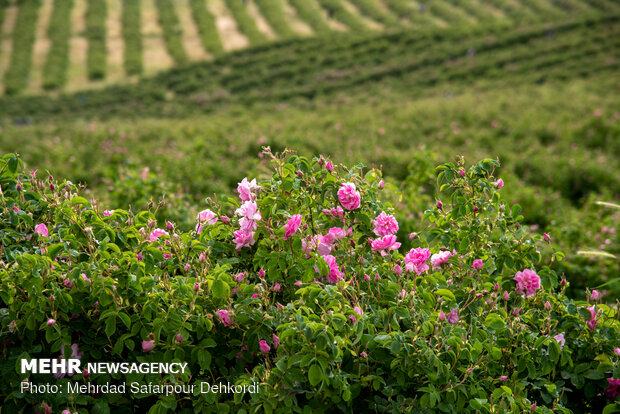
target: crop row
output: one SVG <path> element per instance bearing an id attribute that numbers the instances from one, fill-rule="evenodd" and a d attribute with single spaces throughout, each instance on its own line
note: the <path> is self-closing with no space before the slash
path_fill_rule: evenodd
<path id="1" fill-rule="evenodd" d="M 106 24 L 107 8 L 105 0 L 89 0 L 86 15 L 86 37 L 88 41 L 87 66 L 88 77 L 92 80 L 104 79 L 106 74 L 107 57 L 106 40 Z"/>
<path id="2" fill-rule="evenodd" d="M 328 16 L 346 25 L 351 31 L 362 32 L 370 29 L 369 27 L 362 22 L 359 18 L 346 9 L 340 0 L 319 0 L 319 2 L 327 12 Z"/>
<path id="3" fill-rule="evenodd" d="M 69 61 L 69 39 L 71 35 L 71 31 L 70 16 L 73 5 L 73 0 L 65 0 L 67 1 L 54 2 L 53 9 L 48 30 L 48 38 L 52 41 L 45 65 L 43 75 L 43 87 L 46 89 L 55 89 L 60 88 L 65 85 L 67 78 L 67 72 Z"/>
<path id="4" fill-rule="evenodd" d="M 207 10 L 205 0 L 190 0 L 190 6 L 193 18 L 198 28 L 201 38 L 202 46 L 211 54 L 216 56 L 221 55 L 224 51 L 219 33 L 216 26 L 216 21 L 213 15 Z"/>
<path id="5" fill-rule="evenodd" d="M 544 25 L 527 30 L 497 31 L 491 42 L 488 35 L 478 34 L 465 35 L 463 31 L 431 32 L 426 33 L 409 31 L 363 38 L 348 36 L 333 37 L 328 41 L 317 39 L 302 39 L 277 45 L 271 44 L 225 56 L 211 63 L 201 63 L 169 71 L 135 85 L 111 88 L 80 94 L 80 101 L 70 94 L 57 99 L 33 98 L 9 101 L 0 99 L 0 111 L 9 114 L 49 115 L 61 112 L 94 113 L 104 116 L 126 111 L 128 105 L 136 108 L 136 113 L 158 114 L 165 107 L 170 114 L 212 109 L 222 103 L 250 104 L 257 101 L 282 101 L 298 98 L 310 98 L 397 78 L 418 90 L 447 82 L 451 85 L 465 85 L 481 77 L 488 79 L 509 79 L 513 82 L 531 83 L 586 75 L 600 71 L 614 70 L 607 58 L 619 44 L 618 15 L 603 19 L 560 25 Z M 175 102 L 164 101 L 167 91 L 174 91 Z M 554 37 L 547 37 L 552 30 Z"/>
<path id="6" fill-rule="evenodd" d="M 122 9 L 122 33 L 125 45 L 124 50 L 124 67 L 128 76 L 141 74 L 143 69 L 142 56 L 142 51 L 143 47 L 142 43 L 141 26 L 141 0 L 123 0 Z"/>
<path id="7" fill-rule="evenodd" d="M 297 36 L 296 34 L 287 22 L 287 19 L 284 12 L 283 3 L 279 0 L 255 0 L 261 12 L 269 24 L 271 28 L 275 31 L 279 38 L 285 39 Z"/>
<path id="8" fill-rule="evenodd" d="M 156 0 L 156 3 L 158 11 L 159 22 L 162 28 L 165 44 L 168 52 L 173 59 L 178 64 L 182 64 L 188 62 L 188 57 L 183 43 L 182 34 L 181 36 L 182 31 L 179 20 L 174 7 L 174 0 Z"/>
<path id="9" fill-rule="evenodd" d="M 392 14 L 384 10 L 379 6 L 375 0 L 356 0 L 352 3 L 360 10 L 360 12 L 369 18 L 382 24 L 387 28 L 396 28 L 401 25 L 400 21 Z"/>
<path id="10" fill-rule="evenodd" d="M 295 8 L 298 16 L 309 25 L 310 25 L 316 34 L 321 35 L 330 33 L 331 29 L 323 17 L 321 9 L 316 0 L 289 0 L 290 4 Z"/>
<path id="11" fill-rule="evenodd" d="M 226 0 L 226 4 L 233 15 L 239 29 L 248 40 L 251 46 L 268 41 L 267 36 L 259 30 L 254 19 L 250 15 L 246 7 L 246 0 Z"/>
<path id="12" fill-rule="evenodd" d="M 19 3 L 19 9 L 15 26 L 13 33 L 13 44 L 11 58 L 11 62 L 5 77 L 5 93 L 9 95 L 13 95 L 18 93 L 24 89 L 28 84 L 31 67 L 33 45 L 34 45 L 38 12 L 40 5 L 40 0 L 21 0 Z"/>

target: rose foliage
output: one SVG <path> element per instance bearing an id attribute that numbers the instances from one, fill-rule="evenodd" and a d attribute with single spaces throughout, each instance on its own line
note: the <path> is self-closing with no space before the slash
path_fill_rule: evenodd
<path id="1" fill-rule="evenodd" d="M 0 160 L 0 401 L 2 412 L 63 411 L 86 412 L 299 412 L 518 412 L 522 411 L 580 413 L 611 410 L 619 392 L 619 325 L 617 310 L 592 300 L 580 302 L 565 297 L 567 282 L 550 268 L 537 249 L 547 241 L 529 234 L 519 210 L 504 204 L 494 172 L 499 162 L 487 159 L 467 168 L 461 160 L 436 168 L 442 202 L 430 204 L 415 234 L 398 234 L 399 211 L 380 199 L 385 190 L 380 171 L 359 166 L 325 168 L 326 161 L 287 154 L 276 156 L 265 150 L 273 165 L 273 175 L 265 180 L 242 179 L 234 196 L 206 201 L 192 231 L 180 232 L 173 223 L 157 222 L 152 211 L 126 211 L 83 198 L 73 183 L 24 171 L 21 160 L 11 153 Z M 259 384 L 260 393 L 136 394 L 21 394 L 20 382 L 33 382 L 193 384 L 207 383 Z M 62 356 L 93 362 L 188 362 L 185 374 L 78 374 L 56 378 L 49 374 L 20 374 L 21 358 L 54 358 Z M 554 251 L 551 262 L 563 256 Z"/>

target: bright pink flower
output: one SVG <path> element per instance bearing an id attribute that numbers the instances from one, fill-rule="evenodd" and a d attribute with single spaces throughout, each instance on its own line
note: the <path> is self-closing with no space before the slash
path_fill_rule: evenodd
<path id="1" fill-rule="evenodd" d="M 607 379 L 607 380 L 609 384 L 608 388 L 604 389 L 604 391 L 608 396 L 609 398 L 614 399 L 620 397 L 620 379 L 613 379 L 613 377 L 611 377 Z"/>
<path id="2" fill-rule="evenodd" d="M 302 282 L 300 281 L 298 281 L 293 284 L 298 287 L 302 285 Z"/>
<path id="3" fill-rule="evenodd" d="M 429 266 L 425 262 L 430 258 L 431 254 L 430 250 L 426 248 L 414 248 L 404 257 L 405 263 L 405 270 L 409 272 L 413 272 L 415 271 L 418 276 L 423 272 L 429 269 Z"/>
<path id="4" fill-rule="evenodd" d="M 500 187 L 501 189 L 504 185 L 504 183 L 502 179 L 501 178 L 499 179 L 498 180 L 494 182 L 494 186 L 499 189 Z"/>
<path id="5" fill-rule="evenodd" d="M 535 295 L 537 290 L 541 288 L 541 282 L 540 278 L 534 271 L 529 269 L 526 269 L 520 272 L 517 272 L 513 279 L 517 282 L 517 291 L 521 293 L 526 295 L 526 297 L 530 297 Z"/>
<path id="6" fill-rule="evenodd" d="M 246 232 L 239 230 L 233 233 L 235 237 L 233 241 L 236 243 L 236 249 L 239 250 L 243 247 L 248 247 L 254 245 L 255 242 L 254 237 L 254 232 Z"/>
<path id="7" fill-rule="evenodd" d="M 362 352 L 359 354 L 361 358 L 366 358 L 368 356 L 366 352 Z"/>
<path id="8" fill-rule="evenodd" d="M 227 310 L 217 310 L 216 312 L 224 326 L 227 327 L 232 324 L 229 314 Z"/>
<path id="9" fill-rule="evenodd" d="M 458 309 L 451 309 L 446 319 L 451 324 L 456 324 L 458 320 Z"/>
<path id="10" fill-rule="evenodd" d="M 256 178 L 249 182 L 246 176 L 238 185 L 237 190 L 242 201 L 250 201 L 254 197 L 253 190 L 260 187 L 256 184 Z"/>
<path id="11" fill-rule="evenodd" d="M 459 174 L 462 178 L 463 177 L 466 175 L 466 171 L 465 170 L 461 168 L 460 170 L 459 168 Z"/>
<path id="12" fill-rule="evenodd" d="M 343 183 L 341 187 L 338 191 L 338 196 L 339 200 L 343 207 L 349 210 L 354 210 L 360 207 L 361 203 L 361 198 L 360 194 L 356 189 L 355 184 L 351 183 Z"/>
<path id="13" fill-rule="evenodd" d="M 286 240 L 292 236 L 298 229 L 301 224 L 302 215 L 293 215 L 288 221 L 286 225 L 286 228 L 283 240 Z"/>
<path id="14" fill-rule="evenodd" d="M 195 228 L 196 233 L 201 233 L 204 225 L 212 225 L 216 223 L 218 219 L 215 213 L 208 209 L 206 209 L 198 213 L 198 222 Z"/>
<path id="15" fill-rule="evenodd" d="M 71 414 L 70 410 L 68 409 L 66 409 L 62 411 L 62 414 Z"/>
<path id="16" fill-rule="evenodd" d="M 402 269 L 400 265 L 396 264 L 394 267 L 394 272 L 395 270 L 396 275 L 401 275 L 402 273 Z"/>
<path id="17" fill-rule="evenodd" d="M 436 201 L 436 206 L 438 209 L 442 209 L 443 205 L 441 201 L 439 200 Z"/>
<path id="18" fill-rule="evenodd" d="M 445 250 L 447 251 L 440 251 L 439 253 L 435 254 L 432 255 L 430 260 L 433 267 L 433 269 L 437 269 L 441 268 L 441 265 L 447 263 L 449 258 L 453 256 L 455 253 Z"/>
<path id="19" fill-rule="evenodd" d="M 385 188 L 384 187 L 384 181 L 382 180 L 380 180 L 378 184 L 378 188 L 381 189 Z"/>
<path id="20" fill-rule="evenodd" d="M 274 348 L 276 348 L 277 349 L 279 345 L 279 338 L 276 334 L 272 334 L 272 338 L 274 346 Z"/>
<path id="21" fill-rule="evenodd" d="M 143 352 L 148 352 L 152 351 L 155 347 L 154 340 L 146 340 L 142 341 L 142 348 Z"/>
<path id="22" fill-rule="evenodd" d="M 150 234 L 149 238 L 151 242 L 157 241 L 159 237 L 164 235 L 168 235 L 170 234 L 166 231 L 162 229 L 156 228 Z"/>
<path id="23" fill-rule="evenodd" d="M 325 167 L 328 172 L 332 172 L 334 168 L 331 162 L 332 161 L 327 161 L 325 165 Z"/>
<path id="24" fill-rule="evenodd" d="M 614 351 L 615 354 L 619 356 L 620 356 L 620 348 L 615 348 Z"/>
<path id="25" fill-rule="evenodd" d="M 46 225 L 42 223 L 35 226 L 35 233 L 37 233 L 41 236 L 44 237 L 48 237 L 49 235 L 49 233 Z"/>
<path id="26" fill-rule="evenodd" d="M 329 283 L 337 283 L 339 279 L 343 278 L 343 273 L 339 269 L 334 256 L 330 255 L 323 256 L 329 267 L 329 273 L 327 277 Z"/>
<path id="27" fill-rule="evenodd" d="M 508 377 L 506 376 L 500 376 L 500 380 L 503 382 L 507 381 Z"/>
<path id="28" fill-rule="evenodd" d="M 480 270 L 483 268 L 484 264 L 484 262 L 480 259 L 475 259 L 473 262 L 472 268 L 476 270 Z"/>
<path id="29" fill-rule="evenodd" d="M 593 331 L 596 329 L 596 325 L 600 322 L 596 318 L 596 313 L 595 306 L 592 306 L 587 308 L 590 312 L 591 316 L 590 320 L 586 322 L 587 325 L 590 330 Z"/>
<path id="30" fill-rule="evenodd" d="M 565 344 L 565 339 L 563 334 L 561 333 L 559 334 L 554 336 L 554 338 L 560 346 L 561 350 Z"/>
<path id="31" fill-rule="evenodd" d="M 260 343 L 259 344 L 260 352 L 264 354 L 269 353 L 269 352 L 271 348 L 264 339 L 258 342 Z"/>
<path id="32" fill-rule="evenodd" d="M 49 319 L 47 322 L 48 327 L 52 327 L 55 323 L 55 319 Z"/>
<path id="33" fill-rule="evenodd" d="M 551 305 L 549 301 L 546 301 L 544 305 L 545 309 L 547 310 L 551 310 Z"/>
<path id="34" fill-rule="evenodd" d="M 280 289 L 280 284 L 278 283 L 276 283 L 272 288 L 273 291 L 278 292 Z"/>
<path id="35" fill-rule="evenodd" d="M 388 255 L 386 251 L 394 250 L 398 249 L 401 245 L 401 243 L 397 242 L 397 237 L 394 235 L 390 235 L 379 238 L 373 240 L 369 239 L 372 249 L 376 251 L 380 251 L 382 256 Z"/>
<path id="36" fill-rule="evenodd" d="M 366 281 L 370 281 L 370 276 L 367 274 L 364 275 L 364 280 Z"/>
<path id="37" fill-rule="evenodd" d="M 543 233 L 543 237 L 545 241 L 550 241 L 550 237 L 547 233 Z"/>
<path id="38" fill-rule="evenodd" d="M 200 286 L 198 282 L 196 282 L 194 286 L 194 291 L 197 292 L 200 290 Z"/>
<path id="39" fill-rule="evenodd" d="M 140 251 L 137 255 L 137 259 L 138 261 L 142 261 L 143 259 L 142 251 L 141 253 Z"/>
<path id="40" fill-rule="evenodd" d="M 393 215 L 389 215 L 382 211 L 373 221 L 374 227 L 374 233 L 379 237 L 396 234 L 399 228 L 398 224 L 396 220 Z"/>
<path id="41" fill-rule="evenodd" d="M 592 300 L 598 300 L 599 298 L 599 292 L 596 290 L 592 290 L 591 295 Z"/>
<path id="42" fill-rule="evenodd" d="M 442 309 L 439 313 L 438 318 L 440 321 L 444 321 L 445 319 L 445 315 Z"/>
<path id="43" fill-rule="evenodd" d="M 363 312 L 360 307 L 356 306 L 352 309 L 359 315 L 362 316 L 363 314 Z"/>
<path id="44" fill-rule="evenodd" d="M 114 212 L 114 210 L 104 210 L 103 215 L 104 217 L 108 217 L 112 215 Z"/>
<path id="45" fill-rule="evenodd" d="M 265 276 L 265 272 L 262 268 L 260 269 L 259 270 L 258 274 L 260 278 L 264 278 Z"/>

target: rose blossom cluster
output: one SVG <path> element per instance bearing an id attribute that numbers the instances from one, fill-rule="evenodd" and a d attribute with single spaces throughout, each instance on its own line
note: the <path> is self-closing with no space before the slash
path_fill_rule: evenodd
<path id="1" fill-rule="evenodd" d="M 263 219 L 255 201 L 256 197 L 254 191 L 258 186 L 255 179 L 248 183 L 247 176 L 238 185 L 237 191 L 239 192 L 240 197 L 244 203 L 235 212 L 236 216 L 240 216 L 239 221 L 240 229 L 234 232 L 234 241 L 236 245 L 236 249 L 239 250 L 243 247 L 247 247 L 252 246 L 255 242 L 254 237 L 254 233 L 257 227 L 257 222 Z"/>
<path id="2" fill-rule="evenodd" d="M 308 236 L 307 240 L 302 240 L 302 248 L 309 258 L 311 251 L 316 250 L 322 257 L 330 254 L 334 247 L 335 242 L 342 239 L 347 236 L 352 234 L 352 229 L 346 230 L 339 227 L 332 227 L 326 235 L 319 235 L 312 237 Z"/>
<path id="3" fill-rule="evenodd" d="M 516 273 L 513 279 L 517 282 L 516 290 L 527 297 L 535 296 L 537 290 L 541 288 L 540 278 L 534 271 L 529 269 L 524 270 Z"/>
<path id="4" fill-rule="evenodd" d="M 397 250 L 401 245 L 401 243 L 397 242 L 397 238 L 395 234 L 399 228 L 398 224 L 394 216 L 386 214 L 385 212 L 381 212 L 373 221 L 374 227 L 374 234 L 380 237 L 373 240 L 369 238 L 369 243 L 371 244 L 372 250 L 379 251 L 383 257 L 391 250 Z"/>

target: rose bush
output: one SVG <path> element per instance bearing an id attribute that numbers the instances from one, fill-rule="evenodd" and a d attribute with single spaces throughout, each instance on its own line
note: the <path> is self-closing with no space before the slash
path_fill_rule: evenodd
<path id="1" fill-rule="evenodd" d="M 404 238 L 392 205 L 382 200 L 385 185 L 379 170 L 328 164 L 323 157 L 311 159 L 288 154 L 277 156 L 266 150 L 265 155 L 273 164 L 273 176 L 261 182 L 242 179 L 235 196 L 209 200 L 196 217 L 194 229 L 184 232 L 149 211 L 104 210 L 81 196 L 74 184 L 25 172 L 20 159 L 10 153 L 0 161 L 0 321 L 0 405 L 10 413 L 22 410 L 92 412 L 302 412 L 599 412 L 618 398 L 620 334 L 617 309 L 594 300 L 576 302 L 565 295 L 568 283 L 550 266 L 563 258 L 542 236 L 530 237 L 519 210 L 502 202 L 502 180 L 492 175 L 499 162 L 487 159 L 467 168 L 462 160 L 436 168 L 442 203 L 431 202 L 415 232 Z M 84 395 L 20 393 L 21 381 L 38 382 L 191 384 L 208 383 L 261 384 L 258 394 L 114 394 Z M 79 374 L 52 379 L 52 375 L 20 374 L 21 358 L 51 358 L 77 356 L 82 362 L 121 361 L 187 362 L 189 371 L 183 374 Z M 538 250 L 552 249 L 548 259 Z"/>

